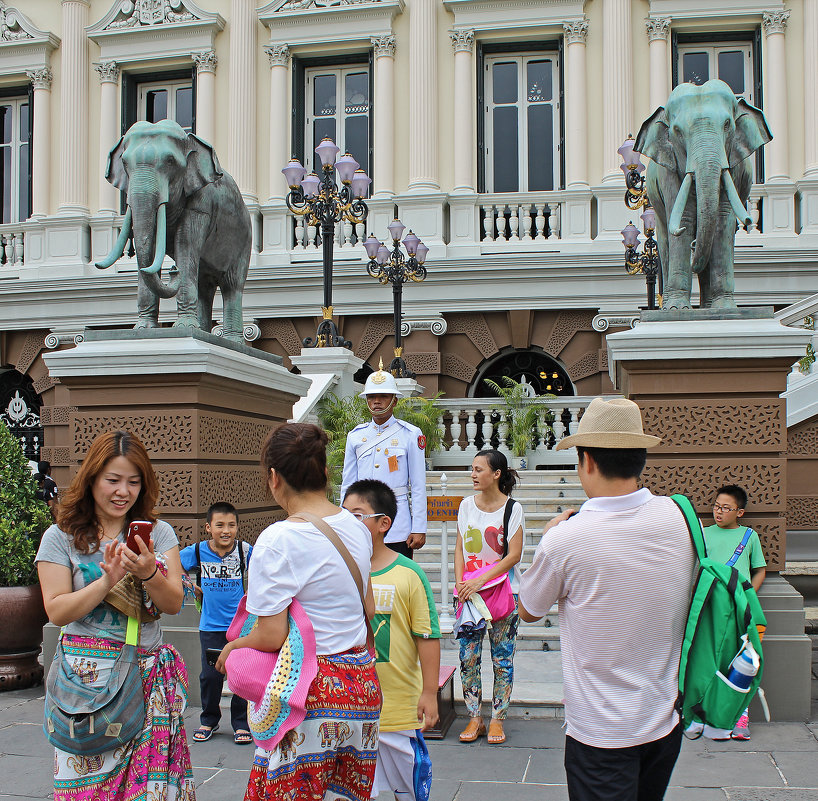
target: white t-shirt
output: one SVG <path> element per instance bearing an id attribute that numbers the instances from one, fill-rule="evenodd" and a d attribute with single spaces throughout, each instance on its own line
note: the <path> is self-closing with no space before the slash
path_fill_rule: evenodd
<path id="1" fill-rule="evenodd" d="M 257 615 L 274 615 L 286 608 L 294 597 L 302 605 L 314 628 L 318 654 L 324 655 L 342 652 L 366 642 L 366 629 L 360 597 L 354 580 L 344 560 L 328 538 L 310 523 L 285 521 L 272 524 L 261 533 L 254 547 L 248 573 L 247 611 Z M 340 537 L 360 569 L 366 593 L 371 568 L 372 542 L 370 531 L 345 509 L 338 514 L 324 518 Z"/>
<path id="2" fill-rule="evenodd" d="M 505 504 L 493 512 L 486 512 L 479 509 L 475 502 L 475 495 L 462 500 L 458 513 L 458 527 L 463 543 L 463 553 L 466 571 L 472 571 L 484 566 L 494 564 L 502 559 L 504 531 L 503 527 L 505 510 Z M 510 534 L 509 541 L 516 535 L 520 528 L 525 529 L 525 522 L 522 504 L 514 501 L 509 522 Z M 511 588 L 514 594 L 519 593 L 520 581 L 519 566 L 515 565 L 509 572 Z"/>
<path id="3" fill-rule="evenodd" d="M 690 537 L 681 512 L 670 498 L 652 495 L 646 488 L 624 496 L 592 498 L 583 505 L 580 512 L 546 532 L 536 550 L 532 566 L 523 574 L 519 601 L 529 613 L 541 617 L 558 600 L 567 734 L 586 745 L 604 748 L 628 747 L 654 741 L 669 734 L 680 720 L 674 708 L 678 690 L 678 667 L 691 590 L 695 559 Z"/>

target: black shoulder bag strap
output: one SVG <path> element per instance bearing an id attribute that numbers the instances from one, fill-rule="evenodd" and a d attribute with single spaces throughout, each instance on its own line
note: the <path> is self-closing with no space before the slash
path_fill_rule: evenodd
<path id="1" fill-rule="evenodd" d="M 245 563 L 244 544 L 242 540 L 237 540 L 237 545 L 239 554 L 240 572 L 244 593 L 246 593 L 247 589 L 247 582 L 245 572 Z"/>
<path id="2" fill-rule="evenodd" d="M 509 539 L 511 535 L 509 531 L 509 526 L 512 512 L 515 501 L 509 497 L 505 506 L 504 513 L 504 518 L 503 529 L 504 533 L 503 540 L 503 551 L 502 558 L 504 558 L 508 555 L 509 545 Z"/>
<path id="3" fill-rule="evenodd" d="M 195 556 L 196 562 L 194 572 L 196 580 L 196 584 L 201 587 L 201 569 L 200 546 L 200 542 L 196 542 L 194 547 L 195 549 Z"/>

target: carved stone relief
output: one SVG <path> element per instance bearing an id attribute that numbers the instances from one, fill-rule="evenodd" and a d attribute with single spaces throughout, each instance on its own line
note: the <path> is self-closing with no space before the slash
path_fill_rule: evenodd
<path id="1" fill-rule="evenodd" d="M 241 458 L 251 457 L 255 461 L 260 451 L 262 443 L 272 428 L 271 422 L 250 420 L 226 416 L 202 415 L 199 422 L 199 442 L 200 456 L 204 458 L 227 458 L 235 455 Z"/>
<path id="2" fill-rule="evenodd" d="M 818 497 L 808 496 L 791 496 L 787 497 L 787 525 L 789 529 L 815 529 L 818 525 Z"/>
<path id="3" fill-rule="evenodd" d="M 752 526 L 758 533 L 764 551 L 768 569 L 773 570 L 783 569 L 785 565 L 785 549 L 783 545 L 785 541 L 786 528 L 783 519 L 753 519 Z"/>
<path id="4" fill-rule="evenodd" d="M 385 337 L 393 333 L 393 322 L 391 318 L 383 317 L 370 317 L 358 344 L 353 354 L 366 362 Z"/>
<path id="5" fill-rule="evenodd" d="M 462 381 L 470 384 L 476 372 L 476 367 L 468 363 L 456 354 L 450 353 L 441 354 L 441 373 Z"/>
<path id="6" fill-rule="evenodd" d="M 33 331 L 28 334 L 24 344 L 19 354 L 15 368 L 18 372 L 25 375 L 45 345 L 45 337 L 47 332 L 39 331 Z"/>
<path id="7" fill-rule="evenodd" d="M 272 502 L 264 487 L 261 469 L 255 465 L 229 467 L 228 469 L 212 468 L 201 468 L 199 472 L 199 490 L 200 504 L 204 509 L 221 500 L 228 499 L 237 507 L 256 506 L 268 504 Z"/>
<path id="8" fill-rule="evenodd" d="M 441 362 L 441 357 L 439 353 L 435 352 L 419 353 L 409 353 L 404 356 L 409 370 L 419 374 L 436 374 L 440 372 Z"/>
<path id="9" fill-rule="evenodd" d="M 694 401 L 678 403 L 654 401 L 642 411 L 645 431 L 663 438 L 664 444 L 678 447 L 713 450 L 724 448 L 733 451 L 783 451 L 785 447 L 782 420 L 782 403 L 774 401 L 748 401 L 738 404 L 718 402 Z"/>
<path id="10" fill-rule="evenodd" d="M 582 357 L 566 368 L 568 375 L 573 383 L 584 378 L 594 375 L 600 371 L 599 366 L 599 356 L 598 349 L 587 353 Z"/>
<path id="11" fill-rule="evenodd" d="M 134 433 L 143 443 L 151 455 L 170 453 L 175 455 L 192 453 L 194 420 L 192 414 L 182 415 L 157 413 L 144 415 L 122 416 L 84 415 L 76 420 L 74 428 L 74 440 L 75 454 L 80 458 L 85 454 L 96 436 L 107 431 L 123 429 Z"/>
<path id="12" fill-rule="evenodd" d="M 811 421 L 805 425 L 792 429 L 788 430 L 788 438 L 787 447 L 789 455 L 810 456 L 818 456 L 818 421 Z"/>
<path id="13" fill-rule="evenodd" d="M 281 344 L 285 351 L 290 356 L 300 354 L 302 342 L 291 319 L 287 318 L 272 320 L 266 320 L 260 324 L 261 336 L 266 339 L 275 339 Z"/>
<path id="14" fill-rule="evenodd" d="M 55 406 L 51 407 L 45 406 L 41 408 L 41 422 L 45 425 L 67 425 L 70 421 L 70 416 L 78 411 L 77 407 L 71 406 Z"/>
<path id="15" fill-rule="evenodd" d="M 485 359 L 491 357 L 497 353 L 498 347 L 490 328 L 487 323 L 484 314 L 455 314 L 447 317 L 448 333 L 453 334 L 466 334 Z"/>
<path id="16" fill-rule="evenodd" d="M 175 511 L 191 511 L 193 506 L 193 489 L 194 471 L 190 468 L 179 468 L 157 467 L 155 469 L 160 488 L 158 504 L 159 508 L 171 509 Z"/>
<path id="17" fill-rule="evenodd" d="M 45 374 L 33 382 L 33 388 L 38 394 L 42 394 L 44 392 L 60 383 L 59 379 L 46 374 Z"/>
<path id="18" fill-rule="evenodd" d="M 575 310 L 560 312 L 554 325 L 547 342 L 543 345 L 545 351 L 550 355 L 556 358 L 571 339 L 578 331 L 593 330 L 592 322 L 595 316 L 592 311 Z"/>
<path id="19" fill-rule="evenodd" d="M 70 448 L 66 447 L 53 447 L 43 447 L 41 450 L 41 459 L 48 461 L 52 464 L 52 467 L 59 467 L 68 466 L 74 463 L 72 459 L 72 452 Z"/>

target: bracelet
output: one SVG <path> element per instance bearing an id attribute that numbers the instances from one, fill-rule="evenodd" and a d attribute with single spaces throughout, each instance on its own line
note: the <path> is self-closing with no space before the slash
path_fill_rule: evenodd
<path id="1" fill-rule="evenodd" d="M 141 580 L 144 582 L 151 580 L 154 577 L 158 571 L 158 565 L 157 565 L 154 570 L 150 577 Z"/>

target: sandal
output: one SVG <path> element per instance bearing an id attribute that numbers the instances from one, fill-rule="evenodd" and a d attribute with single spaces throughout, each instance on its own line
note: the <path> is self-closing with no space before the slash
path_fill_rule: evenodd
<path id="1" fill-rule="evenodd" d="M 490 722 L 488 731 L 487 742 L 492 745 L 503 744 L 506 740 L 506 736 L 503 729 L 503 722 L 498 719 L 492 719 Z"/>
<path id="2" fill-rule="evenodd" d="M 209 727 L 202 725 L 192 733 L 192 740 L 196 742 L 207 742 L 219 728 L 219 726 Z"/>
<path id="3" fill-rule="evenodd" d="M 252 743 L 253 741 L 252 735 L 248 731 L 244 730 L 237 730 L 234 735 L 234 743 L 238 745 L 247 745 Z"/>
<path id="4" fill-rule="evenodd" d="M 470 719 L 469 723 L 459 737 L 460 741 L 467 743 L 476 741 L 478 737 L 486 734 L 486 728 L 482 718 L 480 717 L 475 717 Z"/>

